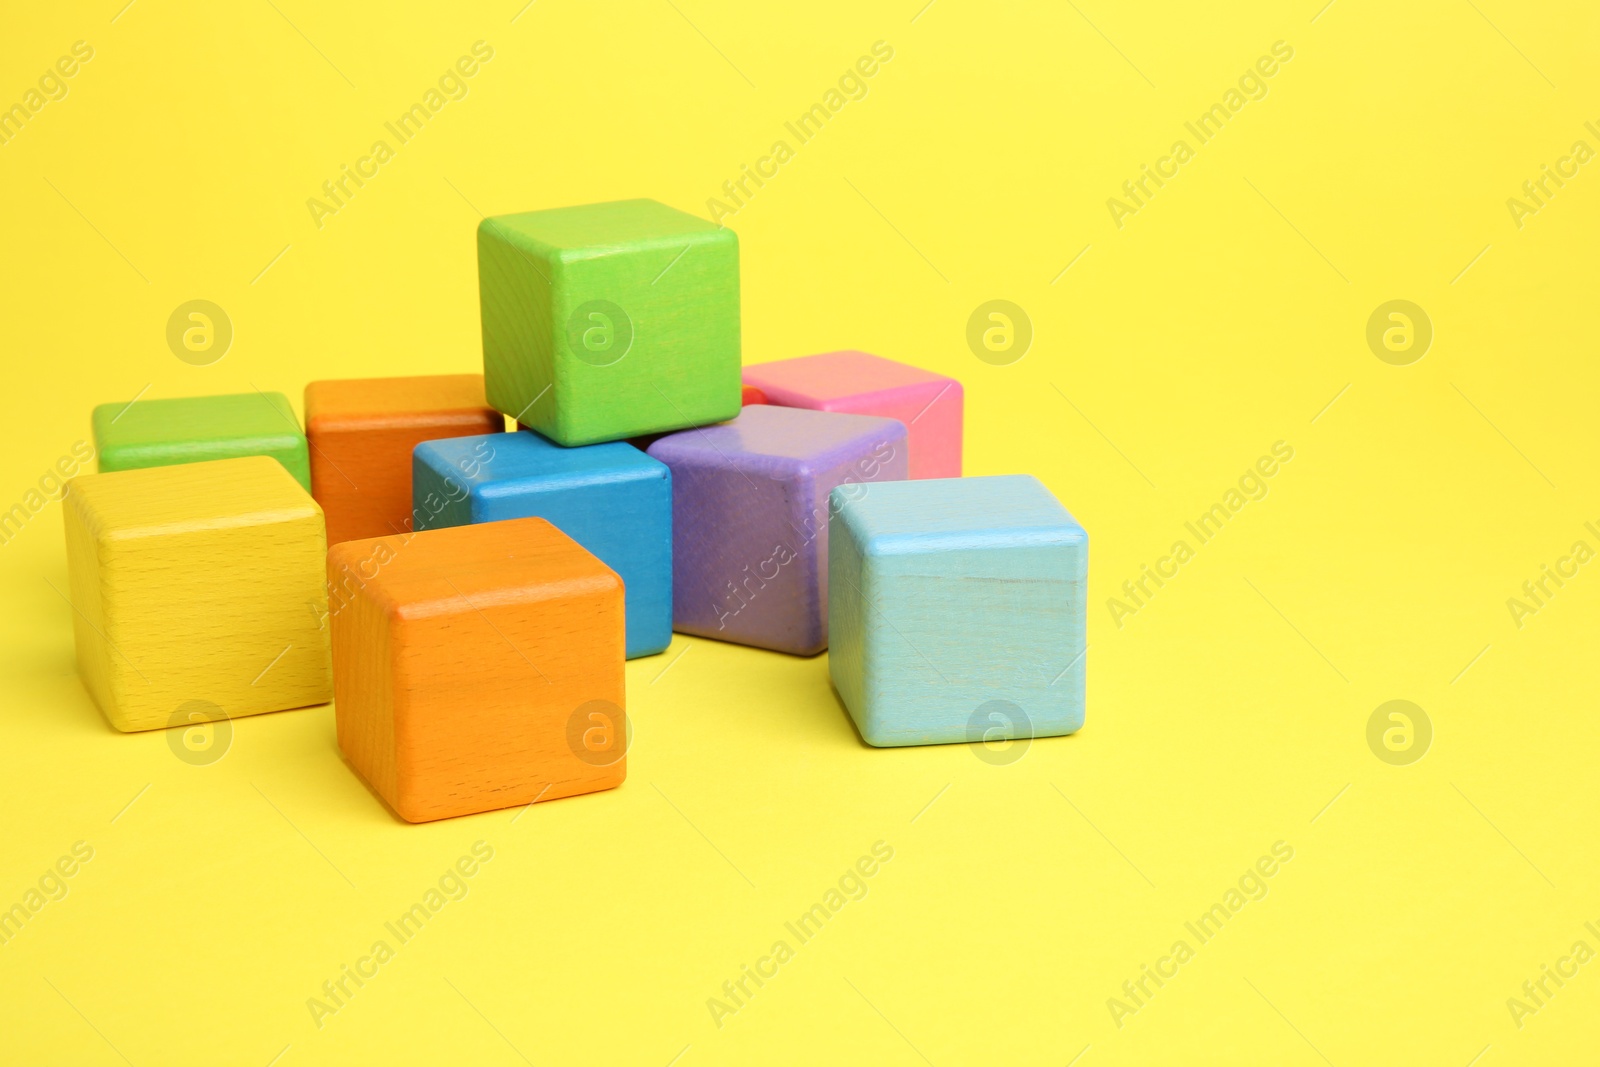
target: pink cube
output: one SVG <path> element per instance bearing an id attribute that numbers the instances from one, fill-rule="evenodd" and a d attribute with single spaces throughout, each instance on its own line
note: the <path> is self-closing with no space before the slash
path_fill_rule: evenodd
<path id="1" fill-rule="evenodd" d="M 962 468 L 963 388 L 957 380 L 860 351 L 837 351 L 744 367 L 743 382 L 762 391 L 771 405 L 886 417 L 902 421 L 908 428 L 909 478 L 918 479 L 961 477 Z"/>

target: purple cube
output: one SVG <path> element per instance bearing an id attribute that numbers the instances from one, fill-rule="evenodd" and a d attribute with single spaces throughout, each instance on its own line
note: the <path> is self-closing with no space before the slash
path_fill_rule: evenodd
<path id="1" fill-rule="evenodd" d="M 752 404 L 730 422 L 660 437 L 647 453 L 671 468 L 673 488 L 673 626 L 677 631 L 802 655 L 813 655 L 827 648 L 829 495 L 834 488 L 869 482 L 903 480 L 908 476 L 907 429 L 896 419 Z"/>

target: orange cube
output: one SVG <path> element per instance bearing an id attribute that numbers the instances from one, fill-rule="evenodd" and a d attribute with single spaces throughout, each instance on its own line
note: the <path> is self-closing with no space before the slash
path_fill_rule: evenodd
<path id="1" fill-rule="evenodd" d="M 479 374 L 318 381 L 307 384 L 304 404 L 312 493 L 324 510 L 329 544 L 409 532 L 413 529 L 412 450 L 421 442 L 445 438 L 502 432 L 506 426 L 502 415 L 485 404 L 483 375 Z"/>
<path id="2" fill-rule="evenodd" d="M 403 820 L 423 822 L 613 788 L 625 778 L 624 661 L 624 593 L 619 576 L 544 519 L 526 518 L 339 543 L 327 554 L 337 739 L 348 761 Z"/>

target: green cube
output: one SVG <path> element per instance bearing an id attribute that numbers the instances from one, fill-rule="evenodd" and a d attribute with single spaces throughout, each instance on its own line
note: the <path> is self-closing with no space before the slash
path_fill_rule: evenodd
<path id="1" fill-rule="evenodd" d="M 98 405 L 92 412 L 92 425 L 101 472 L 108 472 L 258 455 L 274 457 L 310 492 L 307 440 L 285 395 L 259 392 L 190 398 L 168 398 Z"/>
<path id="2" fill-rule="evenodd" d="M 734 232 L 651 200 L 631 200 L 485 218 L 477 230 L 486 394 L 490 405 L 564 446 L 577 446 L 703 425 L 734 418 L 741 405 L 738 246 Z"/>

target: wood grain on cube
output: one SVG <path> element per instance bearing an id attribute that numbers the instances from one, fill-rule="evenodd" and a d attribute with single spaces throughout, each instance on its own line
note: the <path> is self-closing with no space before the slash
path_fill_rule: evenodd
<path id="1" fill-rule="evenodd" d="M 525 518 L 340 543 L 327 556 L 338 743 L 350 762 L 402 819 L 417 823 L 613 788 L 625 777 L 623 582 L 594 556 L 543 519 Z"/>
<path id="2" fill-rule="evenodd" d="M 485 377 L 489 403 L 562 445 L 573 446 L 625 439 L 730 419 L 740 409 L 740 325 L 738 239 L 733 231 L 651 200 L 629 200 L 487 217 L 478 228 L 479 279 Z"/>
<path id="3" fill-rule="evenodd" d="M 326 702 L 332 696 L 323 565 L 325 546 L 322 510 L 276 459 L 258 456 L 81 476 L 69 483 L 65 499 L 65 522 L 78 666 L 86 687 L 114 727 L 126 731 L 167 727 L 181 707 L 194 703 L 215 706 L 221 716 L 236 717 Z"/>
<path id="4" fill-rule="evenodd" d="M 829 492 L 836 487 L 906 478 L 906 428 L 896 420 L 753 404 L 728 423 L 664 436 L 649 447 L 649 455 L 671 467 L 673 484 L 673 619 L 678 631 L 803 655 L 815 654 L 827 646 Z"/>
<path id="5" fill-rule="evenodd" d="M 830 675 L 865 740 L 876 747 L 1060 735 L 1078 730 L 1084 722 L 1088 537 L 1083 528 L 1035 477 L 1020 475 L 891 483 L 835 492 L 830 551 Z"/>
<path id="6" fill-rule="evenodd" d="M 305 404 L 312 491 L 326 513 L 329 543 L 409 532 L 413 527 L 411 511 L 411 454 L 416 445 L 427 440 L 503 431 L 504 418 L 485 402 L 482 375 L 452 375 L 316 381 L 306 385 Z"/>

